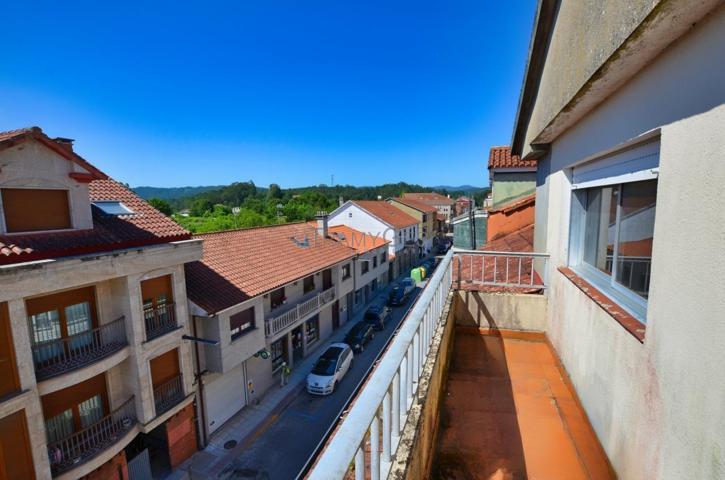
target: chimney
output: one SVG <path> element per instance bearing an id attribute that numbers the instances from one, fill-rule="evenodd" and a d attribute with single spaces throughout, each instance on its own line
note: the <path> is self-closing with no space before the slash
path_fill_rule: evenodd
<path id="1" fill-rule="evenodd" d="M 317 222 L 316 231 L 317 235 L 323 238 L 328 238 L 328 213 L 324 211 L 318 211 L 315 217 Z"/>
<path id="2" fill-rule="evenodd" d="M 344 204 L 344 200 L 342 195 L 340 195 L 338 200 L 339 206 L 342 206 Z"/>
<path id="3" fill-rule="evenodd" d="M 53 139 L 51 139 L 65 150 L 71 153 L 73 153 L 73 145 L 74 139 L 67 138 L 61 137 L 57 137 Z"/>

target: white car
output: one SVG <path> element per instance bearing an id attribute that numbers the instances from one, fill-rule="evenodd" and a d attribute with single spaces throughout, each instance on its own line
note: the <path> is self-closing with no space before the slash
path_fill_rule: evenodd
<path id="1" fill-rule="evenodd" d="M 321 395 L 328 395 L 332 393 L 341 379 L 342 379 L 349 369 L 353 360 L 353 353 L 350 347 L 344 343 L 332 343 L 319 358 L 315 364 L 311 372 L 307 377 L 307 391 L 312 394 Z"/>

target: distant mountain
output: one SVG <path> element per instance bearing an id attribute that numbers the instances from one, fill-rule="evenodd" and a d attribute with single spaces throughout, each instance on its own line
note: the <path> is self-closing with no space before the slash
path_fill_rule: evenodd
<path id="1" fill-rule="evenodd" d="M 445 190 L 450 191 L 461 192 L 460 191 L 468 193 L 477 193 L 488 189 L 491 187 L 478 187 L 470 185 L 463 185 L 459 186 L 438 186 L 430 187 L 436 190 Z"/>
<path id="2" fill-rule="evenodd" d="M 175 187 L 164 188 L 164 187 L 141 186 L 131 189 L 141 197 L 147 200 L 152 198 L 156 198 L 169 201 L 188 197 L 201 193 L 213 190 L 217 190 L 223 188 L 223 186 L 197 186 Z"/>

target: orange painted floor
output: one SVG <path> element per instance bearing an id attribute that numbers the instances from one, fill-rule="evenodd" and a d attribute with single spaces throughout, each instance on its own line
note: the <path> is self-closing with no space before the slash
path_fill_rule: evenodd
<path id="1" fill-rule="evenodd" d="M 438 445 L 432 476 L 441 479 L 524 479 L 549 480 L 614 478 L 602 449 L 584 413 L 562 377 L 558 365 L 558 359 L 544 341 L 528 341 L 484 335 L 460 328 L 456 333 L 445 397 L 442 406 Z"/>

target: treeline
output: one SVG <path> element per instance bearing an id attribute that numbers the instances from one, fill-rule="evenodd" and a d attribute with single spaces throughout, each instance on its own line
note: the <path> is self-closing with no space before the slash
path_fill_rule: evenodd
<path id="1" fill-rule="evenodd" d="M 430 192 L 435 190 L 430 188 L 406 183 L 388 184 L 372 187 L 358 187 L 346 185 L 331 186 L 325 185 L 310 187 L 283 189 L 276 184 L 272 184 L 267 188 L 261 188 L 250 182 L 237 182 L 221 188 L 203 192 L 186 197 L 168 200 L 156 199 L 149 200 L 156 208 L 171 216 L 184 227 L 195 233 L 308 220 L 314 218 L 315 213 L 322 210 L 329 212 L 338 207 L 340 197 L 344 200 L 369 200 L 399 196 L 406 192 Z M 450 194 L 453 199 L 467 192 L 436 190 L 442 194 Z M 484 192 L 475 193 L 477 204 L 481 204 Z"/>

